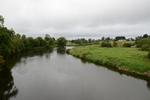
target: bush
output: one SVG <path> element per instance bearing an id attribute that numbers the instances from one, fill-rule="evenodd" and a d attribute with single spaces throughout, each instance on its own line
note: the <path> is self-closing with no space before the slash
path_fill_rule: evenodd
<path id="1" fill-rule="evenodd" d="M 112 47 L 111 44 L 111 43 L 105 41 L 101 43 L 101 47 Z"/>
<path id="2" fill-rule="evenodd" d="M 117 46 L 117 42 L 114 41 L 113 44 L 114 48 L 115 47 Z"/>
<path id="3" fill-rule="evenodd" d="M 142 50 L 144 51 L 148 51 L 150 47 L 148 44 L 143 44 L 141 47 Z"/>
<path id="4" fill-rule="evenodd" d="M 131 47 L 133 45 L 130 43 L 125 43 L 124 42 L 123 47 Z"/>
<path id="5" fill-rule="evenodd" d="M 137 41 L 136 42 L 137 47 L 141 48 L 143 46 L 141 45 L 148 44 L 150 47 L 150 38 L 144 38 L 142 39 L 141 39 Z"/>

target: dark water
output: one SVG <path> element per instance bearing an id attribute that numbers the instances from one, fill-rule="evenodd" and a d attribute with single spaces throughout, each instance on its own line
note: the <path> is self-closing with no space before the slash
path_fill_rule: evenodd
<path id="1" fill-rule="evenodd" d="M 56 48 L 52 50 L 33 52 L 19 56 L 12 57 L 7 66 L 9 68 L 14 67 L 11 69 L 3 69 L 0 73 L 0 100 L 150 100 L 150 85 L 149 81 L 139 78 L 123 74 L 121 74 L 118 72 L 110 70 L 104 67 L 98 66 L 94 64 L 86 62 L 81 61 L 81 60 L 74 57 L 66 54 L 64 49 L 58 49 Z"/>

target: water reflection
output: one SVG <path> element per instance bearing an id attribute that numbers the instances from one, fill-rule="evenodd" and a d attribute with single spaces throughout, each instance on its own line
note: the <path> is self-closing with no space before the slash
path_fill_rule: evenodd
<path id="1" fill-rule="evenodd" d="M 22 57 L 24 59 L 29 59 L 27 58 L 37 56 L 42 57 L 44 55 L 47 57 L 45 58 L 50 58 L 50 53 L 54 50 L 51 48 L 47 49 L 43 49 L 32 51 L 30 51 L 28 52 L 15 55 L 12 55 L 10 59 L 9 57 L 6 62 L 6 64 L 2 69 L 1 67 L 0 74 L 0 100 L 8 100 L 13 97 L 15 97 L 18 93 L 19 92 L 16 86 L 15 86 L 11 71 L 11 67 L 12 68 L 18 63 L 22 63 L 26 64 L 27 63 L 26 60 L 21 61 Z"/>
<path id="2" fill-rule="evenodd" d="M 16 86 L 14 85 L 14 81 L 12 75 L 11 76 L 11 71 L 10 70 L 5 67 L 7 66 L 3 66 L 6 68 L 2 68 L 2 70 L 0 72 L 0 100 L 8 100 L 13 97 L 14 97 L 18 94 L 18 90 Z"/>
<path id="3" fill-rule="evenodd" d="M 16 65 L 16 63 L 22 63 L 26 64 L 26 61 L 22 62 L 21 62 L 21 58 L 28 59 L 26 58 L 37 56 L 42 57 L 44 54 L 46 58 L 49 59 L 50 57 L 50 53 L 54 52 L 53 51 L 53 48 L 48 48 L 50 49 L 42 49 L 31 51 L 29 51 L 27 52 L 14 55 L 13 55 L 9 58 L 7 59 L 6 64 L 7 68 L 11 69 L 12 68 Z"/>
<path id="4" fill-rule="evenodd" d="M 66 52 L 66 47 L 58 47 L 57 49 L 57 53 L 61 54 L 65 54 Z"/>

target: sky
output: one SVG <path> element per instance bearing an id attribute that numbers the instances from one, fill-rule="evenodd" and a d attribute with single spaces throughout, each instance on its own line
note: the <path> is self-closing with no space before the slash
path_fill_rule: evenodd
<path id="1" fill-rule="evenodd" d="M 57 38 L 64 35 L 67 39 L 82 38 L 93 38 L 110 37 L 121 36 L 132 37 L 141 36 L 144 34 L 150 34 L 150 0 L 0 0 L 0 13 L 5 19 L 4 25 L 10 29 L 14 29 L 16 33 L 23 34 L 35 37 L 40 36 L 44 37 L 46 33 L 53 37 Z"/>

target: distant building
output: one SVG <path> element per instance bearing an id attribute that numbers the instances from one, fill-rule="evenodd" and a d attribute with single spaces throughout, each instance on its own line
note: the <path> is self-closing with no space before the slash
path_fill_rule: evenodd
<path id="1" fill-rule="evenodd" d="M 126 40 L 125 36 L 118 36 L 114 38 L 116 39 L 114 40 L 119 41 L 125 41 Z"/>

